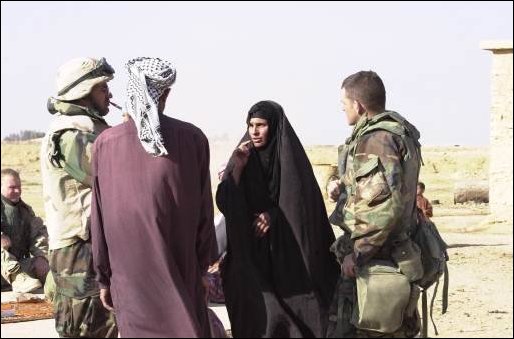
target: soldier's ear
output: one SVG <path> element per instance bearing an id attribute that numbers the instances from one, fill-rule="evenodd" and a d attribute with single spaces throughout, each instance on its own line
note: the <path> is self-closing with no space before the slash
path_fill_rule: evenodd
<path id="1" fill-rule="evenodd" d="M 353 104 L 353 109 L 360 115 L 364 114 L 366 111 L 365 107 L 357 100 L 354 100 L 352 106 Z"/>

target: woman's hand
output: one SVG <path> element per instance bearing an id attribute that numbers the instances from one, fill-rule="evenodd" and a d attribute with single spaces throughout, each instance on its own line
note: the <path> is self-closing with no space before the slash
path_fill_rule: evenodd
<path id="1" fill-rule="evenodd" d="M 240 144 L 233 152 L 232 156 L 234 167 L 232 171 L 232 175 L 237 186 L 240 181 L 241 175 L 248 161 L 250 155 L 250 151 L 252 147 L 251 139 Z"/>
<path id="2" fill-rule="evenodd" d="M 234 163 L 235 168 L 238 168 L 243 169 L 246 165 L 248 161 L 251 147 L 252 147 L 251 140 L 249 140 L 242 143 L 235 149 L 233 153 Z"/>
<path id="3" fill-rule="evenodd" d="M 256 218 L 253 223 L 256 232 L 256 236 L 260 238 L 265 236 L 268 231 L 271 224 L 271 220 L 270 216 L 268 212 L 264 212 L 259 214 L 255 214 Z"/>

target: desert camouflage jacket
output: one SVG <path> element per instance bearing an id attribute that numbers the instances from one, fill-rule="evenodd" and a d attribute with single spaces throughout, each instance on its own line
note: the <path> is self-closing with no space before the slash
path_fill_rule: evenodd
<path id="1" fill-rule="evenodd" d="M 369 119 L 365 116 L 360 119 L 342 149 L 345 165 L 342 171 L 341 181 L 346 191 L 347 199 L 342 212 L 343 218 L 342 228 L 351 232 L 357 264 L 362 266 L 372 258 L 389 259 L 391 248 L 395 241 L 405 237 L 409 230 L 416 222 L 416 190 L 421 160 L 420 145 L 418 141 L 420 135 L 417 129 L 396 112 L 386 111 Z"/>
<path id="2" fill-rule="evenodd" d="M 72 245 L 79 239 L 89 240 L 89 223 L 92 185 L 91 180 L 91 155 L 93 142 L 102 131 L 109 127 L 103 118 L 95 111 L 87 108 L 53 99 L 50 99 L 48 109 L 55 117 L 48 132 L 42 141 L 41 156 L 41 167 L 43 182 L 43 191 L 50 250 Z"/>

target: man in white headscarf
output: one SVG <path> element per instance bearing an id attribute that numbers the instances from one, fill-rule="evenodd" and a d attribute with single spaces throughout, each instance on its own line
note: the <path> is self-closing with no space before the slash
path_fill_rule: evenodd
<path id="1" fill-rule="evenodd" d="M 189 123 L 168 117 L 163 114 L 170 87 L 175 82 L 176 72 L 169 62 L 155 58 L 136 58 L 126 64 L 129 75 L 126 109 L 130 116 L 130 120 L 105 132 L 95 141 L 93 167 L 92 237 L 94 262 L 103 302 L 106 308 L 115 310 L 121 337 L 211 337 L 206 302 L 206 271 L 218 255 L 213 220 L 213 209 L 209 168 L 209 147 L 207 139 L 201 130 Z"/>
<path id="2" fill-rule="evenodd" d="M 138 136 L 145 150 L 150 154 L 155 156 L 159 156 L 168 154 L 163 142 L 160 130 L 160 121 L 159 116 L 164 109 L 164 104 L 169 93 L 170 87 L 174 82 L 176 77 L 176 72 L 169 62 L 156 58 L 136 58 L 128 62 L 126 66 L 128 71 L 129 79 L 127 93 L 127 111 L 134 121 L 138 132 Z M 157 106 L 163 104 L 162 108 Z M 162 96 L 163 100 L 159 101 Z"/>

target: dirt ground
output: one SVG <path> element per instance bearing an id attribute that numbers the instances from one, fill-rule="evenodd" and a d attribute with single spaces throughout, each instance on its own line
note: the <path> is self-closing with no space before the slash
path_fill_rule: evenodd
<path id="1" fill-rule="evenodd" d="M 444 239 L 449 246 L 449 306 L 446 314 L 441 315 L 442 280 L 435 300 L 433 315 L 439 334 L 435 336 L 434 329 L 429 319 L 428 333 L 430 337 L 452 338 L 513 338 L 513 222 L 493 222 L 489 214 L 487 204 L 466 204 L 464 205 L 434 205 L 434 221 Z M 433 287 L 428 290 L 429 305 L 432 297 Z M 327 211 L 333 210 L 333 204 L 327 201 Z M 336 235 L 340 233 L 339 228 L 334 228 Z M 421 299 L 418 307 L 421 311 Z"/>
<path id="2" fill-rule="evenodd" d="M 434 312 L 434 319 L 439 330 L 439 337 L 456 337 L 479 338 L 513 337 L 513 237 L 513 223 L 490 223 L 489 209 L 488 205 L 453 205 L 453 197 L 454 183 L 463 180 L 479 181 L 488 179 L 488 156 L 487 149 L 456 147 L 424 148 L 425 165 L 422 170 L 420 179 L 427 184 L 426 197 L 439 200 L 443 204 L 434 206 L 434 221 L 450 247 L 449 252 L 450 291 L 448 312 L 441 316 L 441 291 L 438 292 Z M 44 216 L 39 168 L 39 143 L 32 143 L 12 145 L 2 143 L 2 168 L 9 166 L 22 171 L 23 197 L 34 209 L 39 216 Z M 313 163 L 333 163 L 337 158 L 337 146 L 313 146 L 306 149 Z M 211 146 L 213 153 L 211 168 L 213 175 L 213 191 L 216 186 L 216 172 L 220 164 L 225 161 L 233 145 L 213 142 Z M 327 202 L 327 212 L 333 211 L 333 205 Z M 434 336 L 433 327 L 429 325 L 429 335 Z"/>
<path id="3" fill-rule="evenodd" d="M 473 232 L 462 233 L 458 232 L 446 231 L 442 234 L 449 247 L 449 267 L 450 285 L 448 313 L 441 315 L 441 294 L 439 289 L 434 312 L 434 319 L 438 328 L 440 337 L 494 338 L 501 337 L 513 337 L 513 262 L 512 255 L 513 251 L 512 224 L 503 223 Z M 433 329 L 430 324 L 429 335 L 433 337 Z"/>

